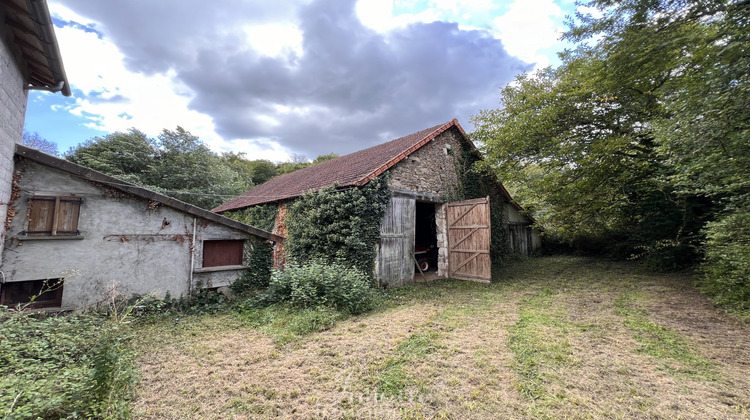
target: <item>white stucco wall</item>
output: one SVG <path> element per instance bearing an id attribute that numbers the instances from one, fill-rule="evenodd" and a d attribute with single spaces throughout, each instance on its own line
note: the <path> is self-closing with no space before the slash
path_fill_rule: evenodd
<path id="1" fill-rule="evenodd" d="M 7 212 L 7 204 L 10 200 L 13 169 L 13 157 L 15 144 L 21 141 L 27 101 L 27 95 L 23 88 L 23 75 L 14 57 L 11 44 L 7 39 L 9 32 L 5 25 L 0 25 L 0 214 L 4 219 Z M 3 248 L 3 239 L 5 235 L 5 225 L 0 223 L 0 253 Z M 0 21 L 5 19 L 0 12 Z"/>
<path id="2" fill-rule="evenodd" d="M 204 286 L 213 287 L 225 286 L 236 279 L 241 270 L 200 272 L 202 267 L 202 241 L 220 239 L 249 239 L 251 234 L 192 216 L 162 205 L 152 206 L 146 200 L 123 194 L 116 190 L 100 187 L 73 175 L 27 160 L 22 160 L 16 164 L 21 195 L 14 205 L 16 215 L 12 220 L 3 254 L 3 269 L 9 282 L 64 277 L 62 309 L 85 307 L 102 300 L 113 286 L 118 294 L 128 297 L 134 294 L 153 294 L 162 298 L 168 291 L 173 298 L 187 294 L 192 284 L 202 281 Z M 80 237 L 45 239 L 34 239 L 23 235 L 28 226 L 27 206 L 29 198 L 34 195 L 71 195 L 82 197 L 78 227 Z M 191 239 L 195 222 L 196 241 L 191 262 Z"/>

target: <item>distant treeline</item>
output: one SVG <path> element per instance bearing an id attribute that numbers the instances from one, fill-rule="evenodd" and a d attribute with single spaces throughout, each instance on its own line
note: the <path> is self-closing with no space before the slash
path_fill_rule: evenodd
<path id="1" fill-rule="evenodd" d="M 311 162 L 304 156 L 295 155 L 290 162 L 274 163 L 268 160 L 249 160 L 244 153 L 230 153 L 219 154 L 209 149 L 200 139 L 178 126 L 174 131 L 164 129 L 157 138 L 150 138 L 144 133 L 134 128 L 124 132 L 118 132 L 90 139 L 65 153 L 64 159 L 157 191 L 203 208 L 210 209 L 276 176 L 285 174 L 338 157 L 333 153 L 319 156 Z M 56 144 L 40 137 L 38 133 L 24 133 L 23 144 L 53 155 L 59 155 Z"/>

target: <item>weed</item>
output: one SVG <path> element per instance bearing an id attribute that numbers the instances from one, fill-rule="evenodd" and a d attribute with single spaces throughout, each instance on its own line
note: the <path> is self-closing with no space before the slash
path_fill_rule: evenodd
<path id="1" fill-rule="evenodd" d="M 44 315 L 0 309 L 0 377 L 0 412 L 6 418 L 20 419 L 86 417 L 99 418 L 120 418 L 129 416 L 129 403 L 132 388 L 137 378 L 129 343 L 132 337 L 122 318 L 116 319 L 93 315 Z"/>

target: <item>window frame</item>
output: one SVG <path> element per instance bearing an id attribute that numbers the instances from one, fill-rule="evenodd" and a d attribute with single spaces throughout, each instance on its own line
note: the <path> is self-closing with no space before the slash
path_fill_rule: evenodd
<path id="1" fill-rule="evenodd" d="M 51 279 L 17 281 L 0 283 L 0 305 L 5 305 L 11 307 L 18 305 L 27 305 L 27 307 L 32 309 L 43 308 L 57 308 L 61 307 L 64 287 L 64 278 L 55 278 Z M 19 287 L 31 283 L 39 283 L 39 289 L 41 292 L 48 282 L 55 282 L 47 292 L 37 295 L 38 298 L 48 293 L 55 298 L 50 299 L 29 301 L 19 301 L 11 300 L 11 295 L 13 291 L 9 291 L 7 287 Z M 31 287 L 37 289 L 36 285 Z"/>
<path id="2" fill-rule="evenodd" d="M 80 210 L 83 203 L 82 197 L 59 195 L 61 196 L 34 195 L 28 199 L 28 217 L 27 230 L 23 233 L 28 237 L 78 237 L 82 234 L 79 229 Z M 39 230 L 39 226 L 46 227 L 50 229 Z M 34 203 L 47 203 L 44 206 Z M 44 207 L 51 207 L 51 209 Z"/>
<path id="3" fill-rule="evenodd" d="M 245 239 L 207 239 L 202 241 L 202 246 L 201 267 L 205 269 L 216 270 L 225 267 L 234 268 L 243 266 L 244 259 Z M 223 246 L 225 251 L 228 244 L 235 244 L 239 249 L 231 251 L 236 253 L 229 258 L 227 258 L 221 262 L 222 258 L 215 255 L 213 253 L 222 251 Z M 221 263 L 215 263 L 216 260 L 220 260 Z M 207 255 L 209 259 L 207 262 Z M 207 254 L 207 248 L 209 251 Z"/>

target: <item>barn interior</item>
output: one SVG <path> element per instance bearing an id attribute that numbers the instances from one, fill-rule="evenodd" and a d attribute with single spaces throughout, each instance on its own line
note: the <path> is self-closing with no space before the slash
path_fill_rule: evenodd
<path id="1" fill-rule="evenodd" d="M 434 203 L 426 202 L 416 202 L 415 229 L 415 242 L 414 244 L 415 256 L 423 272 L 433 271 L 437 271 L 437 255 L 438 257 L 436 218 L 435 219 L 436 206 Z"/>

